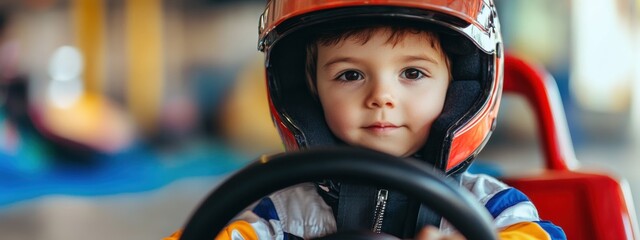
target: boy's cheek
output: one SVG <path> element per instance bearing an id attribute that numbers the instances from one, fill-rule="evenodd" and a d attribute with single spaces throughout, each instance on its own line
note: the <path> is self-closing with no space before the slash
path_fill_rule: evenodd
<path id="1" fill-rule="evenodd" d="M 340 131 L 346 131 L 347 128 L 348 130 L 348 126 L 353 125 L 353 118 L 348 112 L 338 111 L 326 111 L 325 109 L 325 116 L 327 124 L 331 127 L 331 130 Z"/>

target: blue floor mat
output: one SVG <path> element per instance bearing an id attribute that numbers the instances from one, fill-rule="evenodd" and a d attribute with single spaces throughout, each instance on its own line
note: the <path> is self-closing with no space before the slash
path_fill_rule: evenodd
<path id="1" fill-rule="evenodd" d="M 227 174 L 247 164 L 251 159 L 221 148 L 209 145 L 192 146 L 191 148 L 178 151 L 160 153 L 141 147 L 137 147 L 119 154 L 104 156 L 97 156 L 90 166 L 68 164 L 61 166 L 52 166 L 36 171 L 22 171 L 10 163 L 15 162 L 15 157 L 0 153 L 0 207 L 27 200 L 51 194 L 62 195 L 87 196 L 95 196 L 145 191 L 159 188 L 181 178 L 204 176 L 215 176 Z"/>

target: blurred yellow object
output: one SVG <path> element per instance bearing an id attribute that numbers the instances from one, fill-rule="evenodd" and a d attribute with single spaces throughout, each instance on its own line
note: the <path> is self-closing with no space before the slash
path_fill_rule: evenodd
<path id="1" fill-rule="evenodd" d="M 114 153 L 124 149 L 132 143 L 135 135 L 134 131 L 126 114 L 108 99 L 100 95 L 87 92 L 71 105 L 64 108 L 59 107 L 50 101 L 47 101 L 40 113 L 41 126 L 47 135 L 51 135 L 55 138 L 59 138 L 83 145 L 87 146 L 100 152 Z"/>
<path id="2" fill-rule="evenodd" d="M 223 107 L 221 118 L 223 134 L 231 145 L 251 153 L 279 152 L 284 150 L 283 146 L 270 116 L 268 102 L 264 68 L 262 55 L 257 55 L 239 74 L 235 84 L 236 84 Z"/>
<path id="3" fill-rule="evenodd" d="M 84 64 L 83 75 L 79 78 L 84 80 L 84 85 L 87 91 L 92 92 L 101 92 L 105 74 L 104 65 L 105 61 L 104 48 L 106 40 L 105 27 L 106 3 L 102 0 L 93 0 L 89 1 L 83 0 L 73 0 L 73 14 L 75 34 L 75 42 L 83 56 L 85 62 Z"/>
<path id="4" fill-rule="evenodd" d="M 125 22 L 126 44 L 128 67 L 126 92 L 128 107 L 140 129 L 147 135 L 152 135 L 157 129 L 157 121 L 161 106 L 164 85 L 163 52 L 163 32 L 162 1 L 158 0 L 137 0 L 133 1 L 125 1 Z"/>

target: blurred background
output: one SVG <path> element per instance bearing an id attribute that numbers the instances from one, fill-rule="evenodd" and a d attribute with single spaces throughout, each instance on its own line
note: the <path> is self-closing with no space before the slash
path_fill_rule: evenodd
<path id="1" fill-rule="evenodd" d="M 3 239 L 161 239 L 181 227 L 202 198 L 227 175 L 262 154 L 282 151 L 282 146 L 269 116 L 263 79 L 263 56 L 256 50 L 258 17 L 263 10 L 264 0 L 215 0 L 0 0 L 0 230 Z M 545 67 L 555 79 L 561 94 L 577 157 L 583 167 L 604 170 L 628 180 L 636 203 L 640 203 L 640 165 L 639 158 L 640 134 L 640 0 L 589 1 L 583 0 L 497 0 L 507 51 Z M 526 103 L 517 97 L 504 96 L 498 127 L 473 169 L 499 176 L 512 175 L 543 168 L 538 136 L 532 113 Z"/>

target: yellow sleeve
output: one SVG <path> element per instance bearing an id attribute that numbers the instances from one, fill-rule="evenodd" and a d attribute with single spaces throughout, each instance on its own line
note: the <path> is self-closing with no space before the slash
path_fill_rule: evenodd
<path id="1" fill-rule="evenodd" d="M 552 238 L 549 235 L 541 226 L 534 222 L 521 222 L 523 223 L 518 223 L 507 227 L 503 229 L 499 232 L 499 239 L 504 240 L 547 240 Z"/>
<path id="2" fill-rule="evenodd" d="M 179 238 L 180 238 L 182 234 L 182 230 L 177 230 L 179 231 L 174 232 L 171 236 L 163 238 L 162 240 L 179 240 Z"/>
<path id="3" fill-rule="evenodd" d="M 219 233 L 215 240 L 230 240 L 235 238 L 232 237 L 242 237 L 236 239 L 257 240 L 258 238 L 253 227 L 246 221 L 240 220 L 232 223 L 225 227 L 222 232 Z M 170 236 L 163 239 L 164 240 L 179 240 L 182 234 L 182 230 L 178 230 Z"/>

